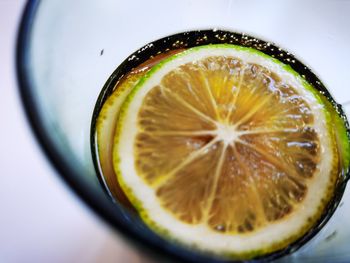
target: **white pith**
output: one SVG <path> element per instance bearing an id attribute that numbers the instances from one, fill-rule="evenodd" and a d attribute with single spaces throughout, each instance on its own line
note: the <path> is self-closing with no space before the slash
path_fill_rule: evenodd
<path id="1" fill-rule="evenodd" d="M 150 76 L 137 91 L 128 105 L 123 108 L 124 112 L 118 124 L 120 128 L 118 142 L 114 149 L 114 155 L 118 157 L 120 161 L 115 169 L 120 171 L 119 176 L 124 185 L 131 189 L 133 197 L 137 199 L 147 213 L 148 217 L 160 227 L 167 230 L 169 235 L 185 244 L 194 245 L 204 250 L 208 250 L 217 253 L 226 252 L 243 253 L 255 250 L 259 250 L 284 240 L 299 232 L 305 225 L 308 219 L 316 214 L 321 204 L 322 193 L 326 192 L 331 174 L 333 160 L 331 136 L 329 136 L 325 114 L 322 107 L 313 94 L 304 87 L 302 81 L 291 73 L 282 68 L 282 66 L 269 59 L 248 51 L 231 48 L 209 47 L 193 51 L 184 56 L 176 58 L 166 63 Z M 206 224 L 192 225 L 181 222 L 168 212 L 160 205 L 153 189 L 149 187 L 137 173 L 135 168 L 134 149 L 134 141 L 138 132 L 137 119 L 139 110 L 147 93 L 154 87 L 158 85 L 163 75 L 182 65 L 213 56 L 219 56 L 234 57 L 242 60 L 247 63 L 252 63 L 260 65 L 279 75 L 285 83 L 295 88 L 308 104 L 314 116 L 314 129 L 319 135 L 321 156 L 317 169 L 303 202 L 299 207 L 297 211 L 287 216 L 282 220 L 255 231 L 250 234 L 238 235 L 223 234 L 212 231 Z M 238 139 L 242 132 L 236 130 L 234 126 L 229 127 L 219 124 L 215 135 L 226 143 L 230 143 Z"/>

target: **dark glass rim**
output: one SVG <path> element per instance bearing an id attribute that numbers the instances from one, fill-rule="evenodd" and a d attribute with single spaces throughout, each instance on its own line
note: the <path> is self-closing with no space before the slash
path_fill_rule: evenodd
<path id="1" fill-rule="evenodd" d="M 27 48 L 30 42 L 32 25 L 37 11 L 40 4 L 40 0 L 27 1 L 22 17 L 18 33 L 16 52 L 16 68 L 19 91 L 24 110 L 33 132 L 47 158 L 55 168 L 63 179 L 74 191 L 95 213 L 99 215 L 125 237 L 141 248 L 155 257 L 161 256 L 179 262 L 189 261 L 194 262 L 227 262 L 227 260 L 218 259 L 193 252 L 187 249 L 179 247 L 163 240 L 150 238 L 134 230 L 132 224 L 121 220 L 115 213 L 115 206 L 112 201 L 94 194 L 94 189 L 86 183 L 75 178 L 79 178 L 76 171 L 66 163 L 55 148 L 50 136 L 43 128 L 40 119 L 40 112 L 38 107 L 35 102 L 35 98 L 31 88 L 32 84 L 28 67 L 28 55 Z M 272 260 L 289 254 L 301 247 L 319 232 L 332 216 L 340 202 L 350 175 L 348 173 L 345 180 L 338 185 L 336 195 L 329 204 L 327 208 L 328 212 L 323 215 L 316 226 L 305 235 L 286 248 L 263 257 L 257 259 L 259 262 Z M 282 50 L 286 57 L 293 58 L 297 63 L 291 66 L 299 73 L 302 68 L 310 72 L 309 76 L 307 80 L 325 93 L 332 103 L 337 106 L 341 115 L 346 119 L 345 115 L 340 105 L 337 105 L 320 80 L 306 67 L 298 60 L 289 53 Z M 121 67 L 127 59 L 116 70 L 109 81 L 116 82 L 120 76 L 120 72 L 124 72 L 125 68 Z M 102 93 L 106 94 L 111 91 L 108 91 L 104 88 L 101 93 L 96 107 L 100 107 L 101 103 L 107 98 Z M 129 56 L 140 54 L 137 51 Z M 350 133 L 348 122 L 347 124 L 348 135 Z M 167 38 L 163 38 L 156 41 L 163 41 Z M 146 46 L 139 49 L 144 50 Z"/>

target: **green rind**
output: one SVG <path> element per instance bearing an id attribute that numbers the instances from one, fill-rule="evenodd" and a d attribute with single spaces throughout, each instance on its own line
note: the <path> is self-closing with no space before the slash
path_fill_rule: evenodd
<path id="1" fill-rule="evenodd" d="M 346 176 L 349 172 L 350 156 L 350 137 L 348 125 L 345 118 L 341 113 L 339 106 L 335 105 L 328 100 L 325 96 L 321 94 L 320 97 L 322 101 L 330 115 L 330 122 L 335 132 L 335 136 L 337 143 L 337 148 L 340 155 L 340 164 L 343 170 L 343 180 Z"/>
<path id="2" fill-rule="evenodd" d="M 146 75 L 142 77 L 138 83 L 130 93 L 122 105 L 117 127 L 114 144 L 116 148 L 119 143 L 119 139 L 122 127 L 122 124 L 129 106 L 134 96 L 147 80 L 165 64 L 175 59 L 185 56 L 189 53 L 197 50 L 211 48 L 223 48 L 240 50 L 259 55 L 260 56 L 279 65 L 285 70 L 297 78 L 302 84 L 305 89 L 311 92 L 320 104 L 325 106 L 323 110 L 328 124 L 331 123 L 332 118 L 326 107 L 325 102 L 320 93 L 316 90 L 290 66 L 285 64 L 278 60 L 262 52 L 252 48 L 239 46 L 231 44 L 215 44 L 196 47 L 183 51 L 165 59 L 151 69 Z M 119 183 L 131 202 L 139 213 L 143 221 L 154 231 L 163 237 L 187 248 L 193 248 L 203 252 L 215 255 L 215 252 L 204 250 L 195 246 L 185 245 L 181 241 L 171 236 L 168 230 L 161 227 L 150 218 L 147 211 L 142 207 L 142 201 L 136 198 L 131 188 L 127 185 L 123 179 L 123 176 L 119 168 L 120 158 L 114 154 L 113 159 L 114 167 Z M 298 235 L 292 236 L 283 241 L 275 242 L 279 244 L 273 244 L 268 247 L 243 253 L 239 253 L 231 251 L 224 252 L 220 252 L 221 257 L 229 259 L 243 259 L 247 260 L 273 253 L 286 247 L 296 241 L 307 233 L 320 217 L 324 209 L 331 198 L 332 195 L 326 199 L 323 203 L 319 210 L 318 208 L 319 213 L 309 220 L 310 223 L 305 225 L 298 233 Z M 336 119 L 340 129 L 341 129 L 341 141 L 344 142 L 348 139 L 344 122 Z M 350 154 L 349 152 L 350 146 L 348 143 L 344 143 L 344 151 Z M 333 127 L 328 125 L 328 130 L 332 137 L 334 137 Z M 349 158 L 347 158 L 346 164 L 347 168 L 349 164 Z M 334 187 L 332 187 L 332 194 Z"/>

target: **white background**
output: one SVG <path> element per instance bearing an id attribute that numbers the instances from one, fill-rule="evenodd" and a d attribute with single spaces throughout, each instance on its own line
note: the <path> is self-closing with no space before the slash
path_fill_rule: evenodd
<path id="1" fill-rule="evenodd" d="M 46 159 L 31 131 L 19 98 L 15 70 L 15 47 L 19 20 L 25 0 L 0 0 L 0 139 L 0 169 L 0 262 L 141 262 L 140 256 L 129 249 L 109 227 L 90 211 L 80 199 L 69 189 Z"/>

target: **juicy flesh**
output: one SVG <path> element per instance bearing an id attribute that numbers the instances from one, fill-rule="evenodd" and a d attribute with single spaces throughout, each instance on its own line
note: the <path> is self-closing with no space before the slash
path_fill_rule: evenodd
<path id="1" fill-rule="evenodd" d="M 313 116 L 309 107 L 300 95 L 291 87 L 285 84 L 277 75 L 258 65 L 244 63 L 238 59 L 225 57 L 211 57 L 200 61 L 183 65 L 165 75 L 159 84 L 146 95 L 138 117 L 139 132 L 135 144 L 136 168 L 139 174 L 149 186 L 153 188 L 163 207 L 181 221 L 191 224 L 206 224 L 215 231 L 227 233 L 250 233 L 273 222 L 280 220 L 299 209 L 316 169 L 320 154 L 318 135 L 313 129 Z"/>

